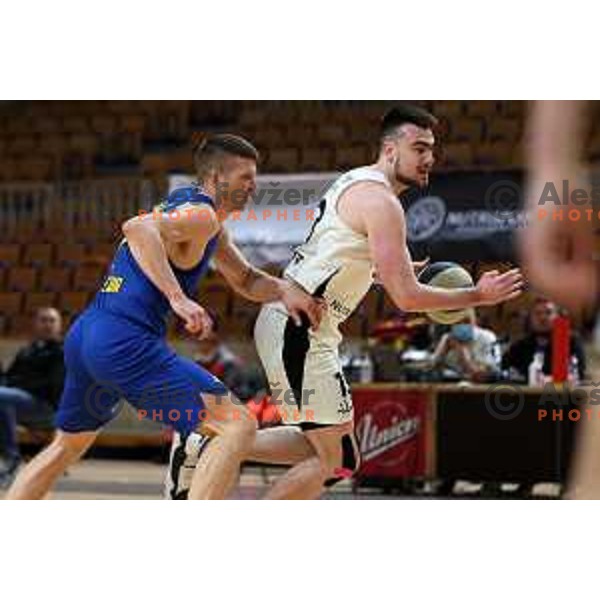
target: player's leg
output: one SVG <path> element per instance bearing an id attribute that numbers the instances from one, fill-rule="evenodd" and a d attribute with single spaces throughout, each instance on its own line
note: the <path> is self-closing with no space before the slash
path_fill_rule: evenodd
<path id="1" fill-rule="evenodd" d="M 40 499 L 46 495 L 60 476 L 85 453 L 95 440 L 101 428 L 114 417 L 120 398 L 118 394 L 113 388 L 98 384 L 84 371 L 75 371 L 73 363 L 67 360 L 67 377 L 55 421 L 57 432 L 51 444 L 40 453 L 21 470 L 9 491 L 7 499 Z"/>
<path id="2" fill-rule="evenodd" d="M 318 456 L 314 455 L 313 457 L 304 460 L 290 469 L 280 477 L 276 481 L 264 496 L 265 500 L 308 500 L 317 499 L 321 496 L 323 489 L 323 472 L 321 462 Z"/>
<path id="3" fill-rule="evenodd" d="M 237 482 L 241 464 L 252 448 L 256 434 L 256 421 L 251 412 L 231 395 L 219 396 L 204 393 L 202 397 L 208 413 L 206 421 L 199 426 L 199 431 L 213 437 L 201 454 L 193 476 L 188 498 L 192 500 L 207 499 L 224 499 L 230 494 Z"/>
<path id="4" fill-rule="evenodd" d="M 256 420 L 250 411 L 215 377 L 187 358 L 178 356 L 161 341 L 151 354 L 152 359 L 147 361 L 144 377 L 135 382 L 119 381 L 129 402 L 138 410 L 138 414 L 173 427 L 188 444 L 190 434 L 194 432 L 213 437 L 201 454 L 192 478 L 188 499 L 210 499 L 225 498 L 234 486 L 238 477 L 240 464 L 252 446 L 256 432 Z M 179 461 L 184 460 L 185 446 L 182 451 L 173 455 Z M 178 491 L 171 485 L 170 496 L 180 497 Z"/>
<path id="5" fill-rule="evenodd" d="M 113 418 L 118 407 L 120 398 L 119 390 L 109 384 L 99 384 L 89 372 L 87 362 L 82 358 L 85 352 L 84 333 L 86 317 L 80 317 L 70 330 L 65 340 L 65 356 L 66 376 L 63 391 L 55 420 L 57 432 L 51 444 L 26 465 L 18 475 L 6 496 L 10 499 L 39 499 L 44 497 L 67 468 L 78 460 L 94 442 L 101 427 Z"/>
<path id="6" fill-rule="evenodd" d="M 294 466 L 298 463 L 315 455 L 315 451 L 299 428 L 292 426 L 277 426 L 266 429 L 258 430 L 252 447 L 245 460 L 267 464 Z M 184 436 L 175 431 L 171 449 L 169 467 L 165 483 L 165 499 L 180 500 L 188 499 L 189 491 L 195 469 L 201 455 L 212 441 L 213 437 L 194 432 Z"/>
<path id="7" fill-rule="evenodd" d="M 315 456 L 315 450 L 300 429 L 295 426 L 282 425 L 263 429 L 258 431 L 252 448 L 246 460 L 266 464 L 293 466 L 303 461 Z"/>
<path id="8" fill-rule="evenodd" d="M 352 404 L 348 386 L 344 378 L 336 350 L 313 344 L 307 323 L 297 327 L 286 313 L 275 306 L 264 306 L 255 325 L 255 338 L 257 350 L 271 386 L 278 390 L 278 399 L 285 401 L 291 397 L 291 404 L 286 404 L 282 413 L 284 423 L 301 425 L 303 436 L 313 450 L 308 455 L 277 480 L 265 497 L 271 499 L 297 498 L 304 499 L 316 498 L 321 494 L 325 482 L 335 477 L 334 471 L 341 468 L 343 463 L 342 439 L 346 436 L 352 436 Z"/>
<path id="9" fill-rule="evenodd" d="M 56 482 L 70 466 L 74 464 L 89 448 L 97 437 L 98 432 L 67 433 L 59 430 L 56 434 L 51 444 L 27 464 L 20 472 L 7 493 L 6 499 L 10 500 L 23 499 L 43 499 Z"/>
<path id="10" fill-rule="evenodd" d="M 302 461 L 279 478 L 265 496 L 266 499 L 318 499 L 326 487 L 334 484 L 344 478 L 350 477 L 358 466 L 359 451 L 354 437 L 352 421 L 341 424 L 312 428 L 303 432 L 315 452 L 314 456 Z"/>

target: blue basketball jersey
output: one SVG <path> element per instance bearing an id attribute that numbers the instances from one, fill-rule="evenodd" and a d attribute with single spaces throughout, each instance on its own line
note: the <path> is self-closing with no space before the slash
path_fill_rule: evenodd
<path id="1" fill-rule="evenodd" d="M 113 315 L 119 316 L 141 325 L 159 335 L 166 334 L 166 321 L 171 309 L 168 300 L 143 272 L 133 256 L 126 240 L 123 240 L 117 250 L 107 275 L 89 309 L 99 311 L 105 311 Z M 171 264 L 174 274 L 186 296 L 193 297 L 197 289 L 200 280 L 206 271 L 216 247 L 217 234 L 207 244 L 203 254 L 192 269 L 182 270 Z M 187 203 L 199 205 L 203 204 L 214 207 L 213 200 L 196 187 L 192 186 L 177 189 L 170 194 L 167 200 L 157 207 L 164 212 L 170 212 Z"/>

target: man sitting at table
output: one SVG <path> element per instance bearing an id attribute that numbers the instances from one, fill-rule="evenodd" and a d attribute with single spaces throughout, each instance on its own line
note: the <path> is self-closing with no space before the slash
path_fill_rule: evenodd
<path id="1" fill-rule="evenodd" d="M 535 300 L 531 309 L 526 326 L 526 336 L 511 344 L 502 359 L 502 369 L 511 372 L 511 379 L 526 382 L 528 375 L 528 371 L 536 353 L 542 353 L 544 358 L 543 365 L 543 373 L 550 376 L 552 368 L 552 325 L 557 312 L 557 305 L 547 299 L 539 297 Z M 579 380 L 585 379 L 586 363 L 586 358 L 581 338 L 576 334 L 572 334 L 570 344 L 570 357 L 577 367 Z"/>

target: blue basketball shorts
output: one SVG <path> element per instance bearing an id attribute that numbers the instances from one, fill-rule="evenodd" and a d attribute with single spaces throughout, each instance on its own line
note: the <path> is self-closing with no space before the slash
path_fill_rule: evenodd
<path id="1" fill-rule="evenodd" d="M 65 339 L 65 355 L 66 379 L 55 422 L 58 429 L 70 433 L 96 431 L 116 416 L 124 401 L 132 405 L 140 417 L 168 424 L 184 435 L 194 431 L 206 415 L 202 392 L 224 397 L 229 392 L 221 381 L 192 361 L 176 354 L 159 335 L 131 321 L 104 311 L 88 310 L 79 317 L 70 329 Z"/>

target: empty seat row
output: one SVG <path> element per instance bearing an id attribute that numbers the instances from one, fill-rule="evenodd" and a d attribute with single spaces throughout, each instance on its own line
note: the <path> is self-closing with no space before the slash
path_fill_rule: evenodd
<path id="1" fill-rule="evenodd" d="M 24 292 L 37 291 L 53 292 L 69 290 L 82 291 L 92 291 L 98 289 L 101 280 L 106 271 L 106 265 L 85 265 L 73 270 L 67 267 L 52 267 L 39 270 L 33 267 L 18 267 L 0 271 L 0 289 L 7 291 L 20 291 Z"/>
<path id="2" fill-rule="evenodd" d="M 93 243 L 87 251 L 85 244 L 67 242 L 54 244 L 46 243 L 0 244 L 0 267 L 9 267 L 18 265 L 27 266 L 36 266 L 40 267 L 52 265 L 61 266 L 76 266 L 86 263 L 104 264 L 108 262 L 114 253 L 116 245 L 108 243 Z"/>

